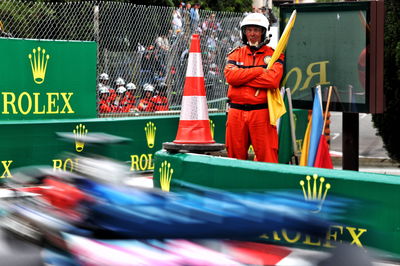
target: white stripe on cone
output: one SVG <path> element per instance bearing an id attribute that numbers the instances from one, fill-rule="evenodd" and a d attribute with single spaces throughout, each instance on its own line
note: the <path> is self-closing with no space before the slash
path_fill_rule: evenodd
<path id="1" fill-rule="evenodd" d="M 208 108 L 206 98 L 206 96 L 183 96 L 182 99 L 182 106 L 180 116 L 180 120 L 209 120 L 208 112 Z M 196 106 L 200 108 L 193 108 L 193 106 Z"/>
<path id="2" fill-rule="evenodd" d="M 202 64 L 201 53 L 195 53 L 191 52 L 193 53 L 189 53 L 188 63 L 187 68 L 186 77 L 204 77 L 204 74 L 202 66 L 201 68 Z"/>

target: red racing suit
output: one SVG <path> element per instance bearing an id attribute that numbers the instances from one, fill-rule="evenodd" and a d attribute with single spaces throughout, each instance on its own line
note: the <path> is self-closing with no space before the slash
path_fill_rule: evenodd
<path id="1" fill-rule="evenodd" d="M 99 113 L 110 113 L 112 110 L 107 99 L 100 99 L 99 104 Z"/>
<path id="2" fill-rule="evenodd" d="M 275 62 L 271 68 L 267 70 L 268 63 L 274 51 L 271 47 L 265 45 L 257 50 L 252 51 L 248 45 L 234 49 L 228 56 L 228 61 L 224 71 L 225 77 L 229 85 L 228 92 L 228 97 L 230 105 L 227 118 L 226 133 L 226 147 L 229 157 L 240 159 L 247 159 L 249 146 L 253 145 L 257 161 L 278 163 L 278 137 L 276 127 L 270 124 L 267 100 L 267 89 L 272 89 L 279 88 L 281 79 L 283 74 L 283 55 Z M 257 89 L 259 89 L 259 95 L 255 96 Z"/>
<path id="3" fill-rule="evenodd" d="M 138 104 L 137 109 L 142 112 L 153 112 L 154 110 L 154 105 L 152 99 L 153 98 L 152 96 L 150 97 L 141 99 Z"/>
<path id="4" fill-rule="evenodd" d="M 169 110 L 169 106 L 167 97 L 159 95 L 157 95 L 152 98 L 153 106 L 154 111 L 165 111 Z"/>

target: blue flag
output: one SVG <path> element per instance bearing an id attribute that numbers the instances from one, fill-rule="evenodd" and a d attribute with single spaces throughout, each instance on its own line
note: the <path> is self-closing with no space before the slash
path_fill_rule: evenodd
<path id="1" fill-rule="evenodd" d="M 322 104 L 321 87 L 317 86 L 315 93 L 313 105 L 312 116 L 312 120 L 309 149 L 307 164 L 309 166 L 314 166 L 315 159 L 318 148 L 319 143 L 323 126 L 324 119 L 323 118 L 323 111 Z"/>

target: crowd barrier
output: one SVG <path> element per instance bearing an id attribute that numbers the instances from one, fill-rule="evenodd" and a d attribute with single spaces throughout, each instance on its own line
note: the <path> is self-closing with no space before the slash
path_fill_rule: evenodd
<path id="1" fill-rule="evenodd" d="M 89 144 L 77 141 L 69 141 L 58 136 L 59 132 L 70 133 L 77 136 L 99 132 L 130 139 L 127 143 L 107 145 L 102 151 L 103 154 L 117 160 L 127 162 L 130 166 L 131 171 L 140 172 L 153 171 L 154 167 L 153 161 L 154 153 L 162 148 L 162 143 L 174 140 L 176 135 L 179 120 L 179 116 L 174 115 L 170 116 L 153 116 L 133 118 L 92 119 L 70 120 L 59 120 L 3 121 L 0 125 L 1 148 L 0 153 L 0 180 L 13 177 L 13 169 L 31 165 L 43 165 L 52 166 L 55 170 L 70 171 L 77 162 L 73 160 L 75 155 L 79 155 L 86 152 L 91 152 L 93 148 Z M 225 113 L 210 114 L 210 125 L 214 138 L 219 142 L 224 142 L 225 126 Z"/>
<path id="2" fill-rule="evenodd" d="M 204 186 L 232 191 L 265 191 L 269 192 L 286 191 L 296 192 L 306 200 L 315 200 L 319 210 L 323 208 L 329 208 L 328 201 L 332 204 L 343 202 L 338 199 L 348 200 L 348 205 L 352 204 L 351 213 L 344 215 L 338 215 L 326 236 L 325 240 L 313 239 L 309 236 L 294 232 L 289 232 L 284 229 L 278 231 L 268 232 L 261 236 L 259 240 L 290 245 L 300 245 L 309 248 L 331 248 L 335 246 L 335 241 L 341 242 L 346 241 L 352 245 L 360 247 L 373 247 L 393 253 L 389 255 L 400 259 L 400 233 L 398 225 L 400 224 L 400 211 L 398 206 L 400 191 L 400 180 L 398 176 L 342 170 L 336 170 L 290 165 L 266 163 L 233 159 L 223 157 L 188 153 L 182 153 L 172 154 L 165 151 L 160 151 L 155 154 L 154 175 L 154 185 L 165 190 L 176 191 L 182 188 L 175 180 L 184 181 Z"/>

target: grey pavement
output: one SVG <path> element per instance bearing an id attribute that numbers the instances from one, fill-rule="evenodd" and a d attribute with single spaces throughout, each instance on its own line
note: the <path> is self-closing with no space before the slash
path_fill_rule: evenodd
<path id="1" fill-rule="evenodd" d="M 383 142 L 380 136 L 376 135 L 376 130 L 373 126 L 371 114 L 359 113 L 359 171 L 396 175 L 400 175 L 400 169 L 399 164 L 390 159 L 384 147 Z M 331 146 L 330 146 L 333 164 L 335 169 L 342 169 L 342 113 L 338 112 L 331 112 L 331 116 L 330 118 L 331 122 L 330 126 L 331 132 Z"/>

